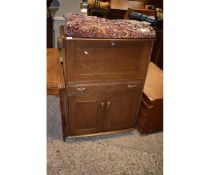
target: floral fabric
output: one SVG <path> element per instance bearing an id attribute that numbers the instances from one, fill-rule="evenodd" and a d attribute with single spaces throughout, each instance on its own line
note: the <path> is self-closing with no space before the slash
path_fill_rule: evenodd
<path id="1" fill-rule="evenodd" d="M 85 38 L 155 38 L 156 34 L 154 29 L 150 26 L 142 22 L 134 20 L 125 20 L 121 19 L 111 20 L 105 18 L 101 18 L 93 16 L 84 16 L 76 14 L 71 13 L 67 13 L 69 14 L 64 15 L 65 21 L 64 30 L 67 35 L 67 36 Z"/>

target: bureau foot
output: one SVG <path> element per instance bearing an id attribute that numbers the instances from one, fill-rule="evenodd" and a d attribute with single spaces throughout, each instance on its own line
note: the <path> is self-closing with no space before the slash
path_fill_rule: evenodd
<path id="1" fill-rule="evenodd" d="M 64 135 L 63 137 L 63 142 L 67 141 L 66 140 L 66 137 Z"/>

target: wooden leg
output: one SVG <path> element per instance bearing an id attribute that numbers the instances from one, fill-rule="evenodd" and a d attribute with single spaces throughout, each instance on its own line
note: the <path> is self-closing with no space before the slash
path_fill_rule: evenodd
<path id="1" fill-rule="evenodd" d="M 63 139 L 65 143 L 65 138 L 66 134 L 65 129 L 66 127 L 65 116 L 64 101 L 64 96 L 60 96 L 60 105 L 61 117 L 62 125 Z"/>

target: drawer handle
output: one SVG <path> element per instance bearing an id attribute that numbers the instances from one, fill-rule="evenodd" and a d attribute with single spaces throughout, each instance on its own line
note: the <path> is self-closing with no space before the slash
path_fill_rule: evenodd
<path id="1" fill-rule="evenodd" d="M 79 87 L 75 89 L 78 91 L 85 91 L 87 89 L 84 87 Z"/>
<path id="2" fill-rule="evenodd" d="M 115 46 L 116 44 L 116 42 L 112 41 L 111 42 L 111 46 Z"/>
<path id="3" fill-rule="evenodd" d="M 134 88 L 138 85 L 135 84 L 128 84 L 128 88 Z"/>
<path id="4" fill-rule="evenodd" d="M 142 102 L 144 106 L 145 106 L 149 109 L 154 108 L 154 105 L 148 105 L 146 101 L 142 98 Z"/>

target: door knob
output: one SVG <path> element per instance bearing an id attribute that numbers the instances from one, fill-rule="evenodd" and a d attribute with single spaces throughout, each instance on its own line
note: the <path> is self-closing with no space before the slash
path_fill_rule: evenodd
<path id="1" fill-rule="evenodd" d="M 111 104 L 109 100 L 107 103 L 107 109 L 111 108 L 110 107 L 110 103 Z"/>
<path id="2" fill-rule="evenodd" d="M 101 102 L 100 107 L 103 108 L 104 106 L 104 102 Z"/>

